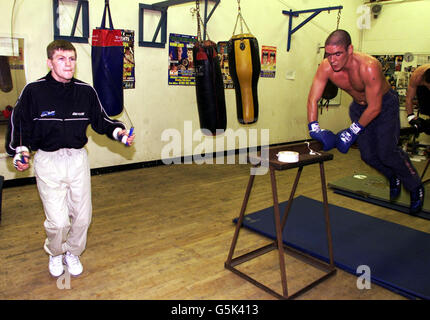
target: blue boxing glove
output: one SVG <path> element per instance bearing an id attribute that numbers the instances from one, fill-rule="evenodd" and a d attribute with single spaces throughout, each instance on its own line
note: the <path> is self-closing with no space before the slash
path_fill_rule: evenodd
<path id="1" fill-rule="evenodd" d="M 318 122 L 317 121 L 313 121 L 308 124 L 309 133 L 311 137 L 312 138 L 316 140 L 321 142 L 323 145 L 323 150 L 326 151 L 330 150 L 334 148 L 336 144 L 336 136 L 333 132 L 329 130 L 321 129 Z"/>
<path id="2" fill-rule="evenodd" d="M 362 131 L 364 128 L 357 122 L 353 122 L 350 127 L 341 131 L 337 133 L 336 138 L 336 146 L 339 151 L 343 153 L 347 153 L 352 144 L 357 140 L 358 136 Z"/>

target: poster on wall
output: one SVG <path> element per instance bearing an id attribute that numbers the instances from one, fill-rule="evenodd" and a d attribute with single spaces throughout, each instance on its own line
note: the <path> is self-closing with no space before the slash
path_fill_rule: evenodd
<path id="1" fill-rule="evenodd" d="M 123 73 L 123 89 L 130 89 L 135 88 L 135 69 L 134 46 L 134 30 L 122 30 L 122 38 L 124 50 Z"/>
<path id="2" fill-rule="evenodd" d="M 228 89 L 232 89 L 234 88 L 234 84 L 230 74 L 229 71 L 228 55 L 227 50 L 227 41 L 221 41 L 217 43 L 217 50 L 220 63 L 220 65 L 224 86 L 224 88 Z"/>
<path id="3" fill-rule="evenodd" d="M 262 46 L 261 70 L 260 75 L 261 77 L 270 78 L 275 78 L 276 70 L 276 47 L 272 46 Z"/>
<path id="4" fill-rule="evenodd" d="M 396 90 L 399 96 L 400 107 L 405 107 L 407 90 L 409 84 L 409 80 L 413 72 L 421 65 L 430 63 L 430 55 L 426 54 L 419 54 L 407 53 L 404 55 L 372 55 L 376 58 L 381 62 L 383 71 L 385 76 L 394 90 Z"/>
<path id="5" fill-rule="evenodd" d="M 406 101 L 406 97 L 408 85 L 411 74 L 416 68 L 416 64 L 412 63 L 406 59 L 404 55 L 373 55 L 381 62 L 384 75 L 390 84 L 392 88 L 398 93 L 400 106 L 404 108 Z"/>
<path id="6" fill-rule="evenodd" d="M 381 64 L 383 73 L 385 77 L 389 83 L 392 89 L 398 93 L 400 106 L 404 106 L 406 94 L 406 90 L 408 83 L 408 79 L 407 75 L 402 72 L 403 55 L 373 55 Z"/>
<path id="7" fill-rule="evenodd" d="M 171 85 L 187 85 L 185 86 L 195 85 L 195 81 L 193 57 L 193 51 L 194 43 L 197 42 L 197 37 L 189 35 L 175 34 L 171 33 L 169 36 L 169 52 L 168 75 L 168 84 Z"/>
<path id="8" fill-rule="evenodd" d="M 397 76 L 396 72 L 397 72 L 401 71 L 403 59 L 403 55 L 374 55 L 374 56 L 381 64 L 384 75 L 390 84 L 393 89 L 396 90 L 397 88 L 397 83 L 396 85 Z"/>

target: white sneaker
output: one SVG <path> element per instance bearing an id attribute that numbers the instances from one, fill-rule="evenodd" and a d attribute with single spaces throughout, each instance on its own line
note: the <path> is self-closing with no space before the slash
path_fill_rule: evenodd
<path id="1" fill-rule="evenodd" d="M 64 270 L 63 263 L 63 255 L 51 256 L 50 254 L 49 259 L 49 271 L 52 276 L 57 277 L 58 277 L 63 274 Z"/>
<path id="2" fill-rule="evenodd" d="M 80 275 L 83 271 L 83 266 L 80 261 L 79 256 L 76 256 L 70 253 L 71 252 L 66 252 L 65 256 L 64 257 L 64 262 L 68 269 L 68 271 L 72 276 L 76 276 Z"/>

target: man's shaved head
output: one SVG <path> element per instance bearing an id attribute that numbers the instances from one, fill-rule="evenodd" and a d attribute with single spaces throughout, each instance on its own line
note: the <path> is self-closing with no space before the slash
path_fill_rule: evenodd
<path id="1" fill-rule="evenodd" d="M 330 45 L 343 46 L 346 50 L 350 44 L 351 46 L 351 38 L 348 32 L 344 30 L 339 29 L 334 31 L 330 34 L 326 40 L 325 45 L 325 46 Z"/>

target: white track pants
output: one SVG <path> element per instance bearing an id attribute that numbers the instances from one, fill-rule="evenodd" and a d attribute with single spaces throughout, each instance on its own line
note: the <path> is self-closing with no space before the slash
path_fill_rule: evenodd
<path id="1" fill-rule="evenodd" d="M 87 235 L 87 231 L 91 221 L 92 210 L 91 197 L 91 183 L 90 170 L 86 149 L 61 149 L 53 152 L 37 151 L 34 158 L 34 167 L 38 190 L 44 208 L 46 219 L 44 223 L 47 237 L 44 246 L 45 251 L 49 254 L 55 256 L 68 251 L 74 255 L 79 256 L 85 250 Z"/>

